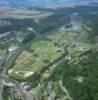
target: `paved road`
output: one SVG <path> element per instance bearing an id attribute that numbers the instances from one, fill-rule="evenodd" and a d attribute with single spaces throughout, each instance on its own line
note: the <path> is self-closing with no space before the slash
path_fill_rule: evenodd
<path id="1" fill-rule="evenodd" d="M 65 93 L 69 99 L 69 100 L 73 100 L 73 99 L 70 95 L 66 87 L 62 85 L 64 84 L 63 83 L 61 79 L 59 82 L 59 84 L 63 92 L 65 92 Z"/>

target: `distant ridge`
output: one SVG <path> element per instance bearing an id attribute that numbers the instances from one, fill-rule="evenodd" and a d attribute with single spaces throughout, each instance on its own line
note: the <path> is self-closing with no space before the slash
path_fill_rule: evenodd
<path id="1" fill-rule="evenodd" d="M 64 4 L 74 4 L 78 5 L 85 4 L 94 3 L 98 3 L 98 0 L 0 0 L 0 7 L 5 6 L 10 6 L 15 7 L 25 5 L 26 6 L 35 4 L 39 3 L 37 4 L 51 4 L 55 3 L 53 4 L 57 3 L 60 4 L 58 3 L 62 4 L 66 3 Z"/>

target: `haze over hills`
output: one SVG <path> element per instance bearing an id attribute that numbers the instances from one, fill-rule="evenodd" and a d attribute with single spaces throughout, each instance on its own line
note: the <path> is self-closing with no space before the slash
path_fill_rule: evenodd
<path id="1" fill-rule="evenodd" d="M 72 4 L 83 4 L 87 3 L 85 4 L 90 3 L 98 3 L 98 1 L 96 0 L 0 0 L 0 6 L 15 6 L 26 5 L 30 5 L 36 3 L 41 3 L 39 4 L 47 3 L 45 4 L 49 3 L 47 4 L 55 3 L 59 3 Z"/>

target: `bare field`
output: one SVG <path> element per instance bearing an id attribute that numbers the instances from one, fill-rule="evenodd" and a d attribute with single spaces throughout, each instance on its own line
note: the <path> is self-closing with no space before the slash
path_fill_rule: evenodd
<path id="1" fill-rule="evenodd" d="M 51 15 L 53 13 L 49 12 L 45 12 L 34 10 L 30 11 L 32 10 L 19 9 L 21 10 L 17 9 L 12 9 L 14 10 L 10 9 L 6 11 L 5 10 L 1 12 L 1 15 L 4 16 L 17 19 L 23 19 L 27 18 L 40 19 L 44 18 Z"/>

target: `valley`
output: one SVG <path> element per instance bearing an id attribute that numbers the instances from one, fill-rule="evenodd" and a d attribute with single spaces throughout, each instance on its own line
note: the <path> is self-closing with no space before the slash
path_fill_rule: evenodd
<path id="1" fill-rule="evenodd" d="M 98 31 L 97 27 L 98 23 L 98 6 L 94 6 L 90 4 L 88 5 L 79 5 L 71 7 L 65 6 L 67 7 L 55 7 L 56 3 L 54 7 L 47 6 L 48 7 L 36 6 L 38 7 L 32 6 L 25 6 L 19 8 L 15 7 L 15 9 L 9 8 L 7 12 L 2 11 L 0 18 L 0 76 L 0 100 L 97 100 L 98 98 L 97 94 L 98 88 L 97 82 L 98 70 L 97 65 L 98 67 L 98 56 L 97 58 L 98 52 Z"/>

